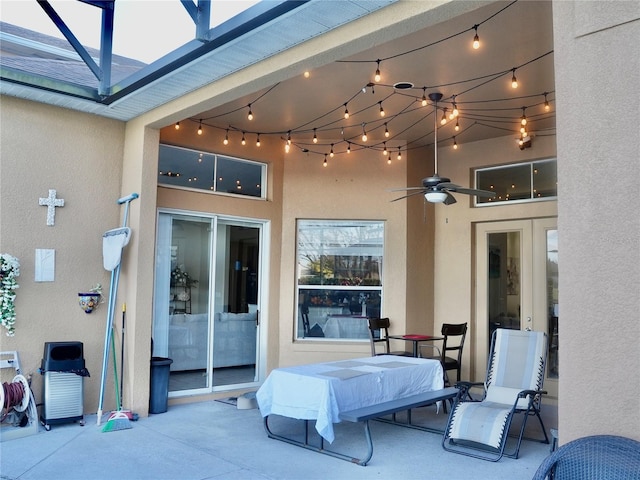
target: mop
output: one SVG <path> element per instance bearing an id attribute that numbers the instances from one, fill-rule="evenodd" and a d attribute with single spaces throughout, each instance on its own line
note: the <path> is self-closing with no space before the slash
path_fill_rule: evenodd
<path id="1" fill-rule="evenodd" d="M 131 201 L 139 197 L 138 193 L 132 193 L 131 195 L 118 199 L 117 204 L 125 204 L 123 227 L 107 231 L 103 236 L 103 265 L 105 269 L 111 271 L 108 308 L 105 332 L 105 338 L 99 401 L 97 416 L 97 425 L 100 426 L 102 418 L 104 394 L 108 369 L 109 349 L 112 339 L 113 322 L 120 270 L 120 264 L 122 248 L 128 244 L 132 230 L 126 226 L 128 217 L 129 205 Z M 114 419 L 112 414 L 109 421 L 119 421 L 123 419 Z M 118 408 L 119 410 L 119 398 L 117 398 Z"/>

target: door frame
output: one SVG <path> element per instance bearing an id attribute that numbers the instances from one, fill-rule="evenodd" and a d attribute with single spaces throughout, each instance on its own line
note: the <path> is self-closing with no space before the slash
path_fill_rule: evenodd
<path id="1" fill-rule="evenodd" d="M 546 288 L 537 285 L 546 285 L 546 231 L 552 229 L 557 229 L 557 217 L 544 217 L 526 219 L 482 222 L 474 223 L 475 243 L 475 299 L 474 303 L 475 331 L 473 335 L 474 344 L 472 364 L 472 377 L 479 381 L 484 381 L 486 375 L 487 361 L 489 353 L 488 285 L 488 234 L 495 233 L 520 232 L 520 328 L 547 332 L 548 325 Z M 558 392 L 558 378 L 548 378 L 548 369 L 545 369 L 545 390 L 549 391 L 549 396 L 557 398 Z"/>

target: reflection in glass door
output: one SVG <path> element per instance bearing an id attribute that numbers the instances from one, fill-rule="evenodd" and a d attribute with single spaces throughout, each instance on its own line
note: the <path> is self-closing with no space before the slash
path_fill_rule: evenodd
<path id="1" fill-rule="evenodd" d="M 545 331 L 548 336 L 548 355 L 545 387 L 552 396 L 557 396 L 558 362 L 558 259 L 556 219 L 536 219 L 531 220 L 496 222 L 476 225 L 476 275 L 477 279 L 475 348 L 474 369 L 476 379 L 483 379 L 486 369 L 491 337 L 496 328 L 501 328 Z"/>
<path id="2" fill-rule="evenodd" d="M 160 212 L 158 219 L 157 249 L 152 346 L 153 356 L 171 358 L 169 390 L 171 396 L 196 393 L 204 393 L 226 388 L 250 385 L 257 381 L 259 295 L 261 224 L 233 219 L 167 212 Z"/>

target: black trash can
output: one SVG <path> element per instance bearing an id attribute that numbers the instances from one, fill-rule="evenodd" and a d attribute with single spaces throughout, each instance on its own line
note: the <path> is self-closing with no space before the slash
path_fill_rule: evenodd
<path id="1" fill-rule="evenodd" d="M 44 376 L 43 391 L 43 407 L 41 415 L 41 421 L 46 430 L 50 430 L 50 425 L 54 424 L 79 421 L 84 426 L 83 412 L 84 394 L 84 377 L 90 375 L 85 367 L 82 342 L 68 341 L 66 342 L 45 342 L 44 347 L 44 354 L 41 362 L 40 373 Z"/>
<path id="2" fill-rule="evenodd" d="M 171 358 L 155 357 L 151 357 L 150 397 L 149 413 L 154 414 L 167 412 L 168 407 L 168 400 L 169 382 L 170 366 L 173 362 Z"/>

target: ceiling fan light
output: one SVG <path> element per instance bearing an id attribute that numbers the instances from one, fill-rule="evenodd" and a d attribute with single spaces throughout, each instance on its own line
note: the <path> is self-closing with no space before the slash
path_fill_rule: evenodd
<path id="1" fill-rule="evenodd" d="M 444 203 L 448 196 L 449 195 L 445 192 L 439 191 L 431 191 L 433 192 L 429 192 L 425 193 L 425 197 L 428 202 L 433 203 Z"/>

